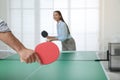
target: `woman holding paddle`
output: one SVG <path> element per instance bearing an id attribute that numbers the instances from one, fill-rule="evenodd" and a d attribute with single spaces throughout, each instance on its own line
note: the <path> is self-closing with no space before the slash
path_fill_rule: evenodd
<path id="1" fill-rule="evenodd" d="M 76 47 L 75 42 L 70 33 L 68 26 L 65 22 L 60 11 L 54 11 L 53 13 L 53 17 L 56 22 L 57 20 L 57 32 L 58 36 L 57 37 L 51 36 L 49 36 L 47 37 L 48 41 L 54 41 L 58 40 L 62 42 L 62 50 L 65 51 L 69 51 L 76 50 Z"/>

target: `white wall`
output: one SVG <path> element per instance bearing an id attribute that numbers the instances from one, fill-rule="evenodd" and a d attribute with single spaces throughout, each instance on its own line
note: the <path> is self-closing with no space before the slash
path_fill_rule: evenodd
<path id="1" fill-rule="evenodd" d="M 120 34 L 120 0 L 101 0 L 105 2 L 101 2 L 101 11 L 100 16 L 101 14 L 100 18 L 101 16 L 100 29 L 100 36 L 99 40 L 100 44 L 100 50 L 107 50 L 107 45 L 109 41 L 110 43 L 111 37 L 112 37 Z M 7 19 L 7 0 L 0 0 L 0 18 L 1 18 L 6 21 Z M 6 48 L 4 44 L 0 42 L 0 50 L 2 49 L 6 49 L 7 47 Z"/>
<path id="2" fill-rule="evenodd" d="M 6 1 L 8 0 L 0 0 L 0 18 L 1 18 L 6 21 L 7 19 L 7 2 Z"/>
<path id="3" fill-rule="evenodd" d="M 110 42 L 112 37 L 116 36 L 120 36 L 120 0 L 103 0 L 105 1 L 101 3 L 103 3 L 102 6 L 104 8 L 101 8 L 101 24 L 102 22 L 101 26 L 100 31 L 101 29 L 100 34 L 100 49 L 105 51 L 106 49 L 107 51 L 107 46 L 108 42 Z"/>

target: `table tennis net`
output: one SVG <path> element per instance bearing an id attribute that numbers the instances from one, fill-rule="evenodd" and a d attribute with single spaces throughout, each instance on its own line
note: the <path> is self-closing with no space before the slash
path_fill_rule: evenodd
<path id="1" fill-rule="evenodd" d="M 100 59 L 99 55 L 98 57 L 98 52 L 92 51 L 61 51 L 60 55 L 58 59 L 58 61 L 94 61 Z M 9 54 L 5 55 L 7 56 L 1 57 L 0 56 L 0 60 L 7 60 L 12 61 L 17 60 L 15 61 L 20 61 L 19 58 L 20 57 L 16 54 L 11 53 Z M 1 52 L 0 54 L 2 54 Z M 4 52 L 4 54 L 5 54 L 5 53 Z"/>
<path id="2" fill-rule="evenodd" d="M 58 60 L 67 61 L 92 61 L 100 59 L 99 58 L 98 53 L 93 51 L 65 51 L 61 52 L 61 54 Z"/>

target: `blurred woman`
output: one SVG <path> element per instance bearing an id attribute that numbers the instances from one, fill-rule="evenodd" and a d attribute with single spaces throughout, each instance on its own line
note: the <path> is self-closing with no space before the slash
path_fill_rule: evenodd
<path id="1" fill-rule="evenodd" d="M 76 50 L 76 47 L 75 42 L 70 33 L 70 31 L 68 27 L 68 26 L 64 20 L 60 11 L 54 11 L 53 13 L 53 17 L 56 22 L 57 20 L 57 32 L 58 36 L 57 37 L 51 36 L 49 36 L 47 37 L 48 41 L 53 41 L 58 40 L 62 42 L 62 50 L 65 51 L 72 51 Z"/>

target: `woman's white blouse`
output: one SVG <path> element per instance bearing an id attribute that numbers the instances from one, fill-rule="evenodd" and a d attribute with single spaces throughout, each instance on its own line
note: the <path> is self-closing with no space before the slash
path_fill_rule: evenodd
<path id="1" fill-rule="evenodd" d="M 61 21 L 60 20 L 57 24 L 57 31 L 58 37 L 57 35 L 58 40 L 63 41 L 67 39 L 70 39 L 71 37 L 71 35 L 69 34 L 67 26 L 65 22 Z"/>

